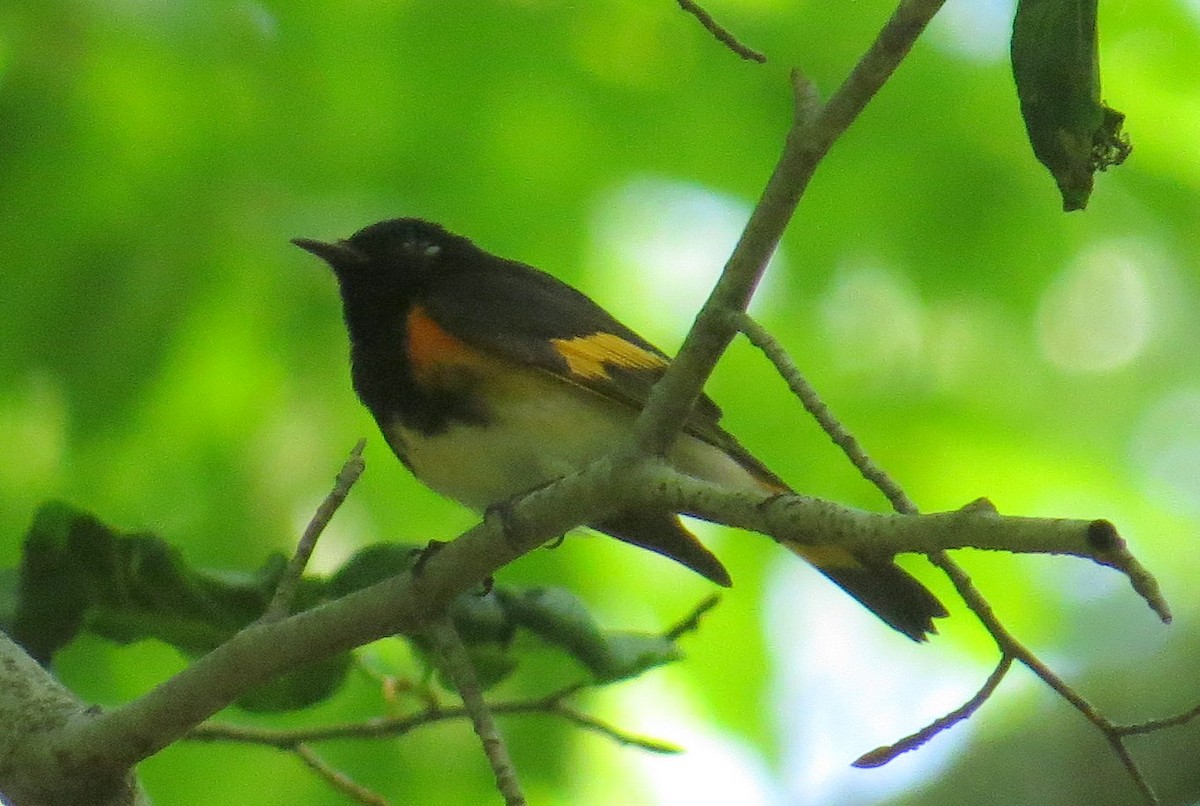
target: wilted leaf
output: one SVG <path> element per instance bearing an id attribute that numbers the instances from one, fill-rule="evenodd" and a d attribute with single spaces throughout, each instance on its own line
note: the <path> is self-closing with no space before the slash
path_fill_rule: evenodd
<path id="1" fill-rule="evenodd" d="M 1094 172 L 1122 163 L 1131 150 L 1128 136 L 1121 131 L 1125 115 L 1102 104 L 1097 38 L 1097 0 L 1020 0 L 1016 12 L 1011 43 L 1012 66 L 1022 114 L 1034 153 L 1056 179 L 1066 211 L 1085 208 L 1092 189 Z"/>

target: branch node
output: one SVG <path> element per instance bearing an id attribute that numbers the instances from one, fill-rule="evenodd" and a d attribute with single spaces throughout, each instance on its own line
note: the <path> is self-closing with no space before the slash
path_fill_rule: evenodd
<path id="1" fill-rule="evenodd" d="M 965 513 L 977 514 L 1000 515 L 993 502 L 989 499 L 985 497 L 979 497 L 961 507 L 959 511 Z"/>
<path id="2" fill-rule="evenodd" d="M 816 84 L 812 81 L 798 68 L 793 67 L 789 73 L 789 77 L 793 92 L 794 114 L 794 125 L 803 128 L 811 124 L 821 110 L 821 100 Z"/>

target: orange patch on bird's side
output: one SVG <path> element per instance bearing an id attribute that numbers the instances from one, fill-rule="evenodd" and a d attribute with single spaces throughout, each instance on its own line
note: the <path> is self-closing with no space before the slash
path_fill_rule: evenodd
<path id="1" fill-rule="evenodd" d="M 609 376 L 606 366 L 611 366 L 635 369 L 660 369 L 666 367 L 668 362 L 663 356 L 638 346 L 612 333 L 598 332 L 569 339 L 552 339 L 551 343 L 558 354 L 567 362 L 568 370 L 573 376 L 590 380 L 608 380 Z"/>
<path id="2" fill-rule="evenodd" d="M 407 316 L 407 353 L 414 372 L 420 376 L 449 367 L 476 364 L 480 359 L 477 351 L 438 325 L 421 306 L 413 306 Z"/>

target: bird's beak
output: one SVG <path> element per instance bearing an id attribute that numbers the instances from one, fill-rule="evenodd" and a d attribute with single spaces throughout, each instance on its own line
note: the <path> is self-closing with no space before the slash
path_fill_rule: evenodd
<path id="1" fill-rule="evenodd" d="M 330 243 L 304 238 L 295 238 L 290 241 L 297 246 L 315 255 L 334 267 L 350 266 L 366 262 L 367 258 L 346 241 L 342 240 Z"/>

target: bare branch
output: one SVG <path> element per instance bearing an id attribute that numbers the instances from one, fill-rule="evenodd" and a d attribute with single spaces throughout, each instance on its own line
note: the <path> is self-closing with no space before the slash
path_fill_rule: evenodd
<path id="1" fill-rule="evenodd" d="M 446 615 L 434 623 L 429 631 L 445 671 L 456 687 L 484 749 L 495 776 L 498 788 L 508 806 L 523 806 L 527 803 L 518 781 L 516 771 L 502 736 L 493 719 L 469 654 L 450 618 Z"/>
<path id="2" fill-rule="evenodd" d="M 334 487 L 318 507 L 303 533 L 295 551 L 277 586 L 273 598 L 259 620 L 266 622 L 275 621 L 290 612 L 299 582 L 320 536 L 364 470 L 362 452 L 367 441 L 361 438 L 352 449 L 350 456 L 336 477 Z"/>
<path id="3" fill-rule="evenodd" d="M 88 759 L 99 765 L 126 768 L 164 748 L 253 687 L 299 665 L 333 655 L 395 633 L 413 634 L 427 629 L 457 595 L 467 590 L 516 557 L 610 510 L 609 489 L 615 463 L 604 459 L 583 472 L 569 476 L 512 502 L 504 519 L 487 518 L 429 557 L 418 577 L 407 572 L 338 599 L 273 622 L 257 622 L 138 699 L 87 720 L 73 720 L 59 737 L 62 759 Z"/>
<path id="4" fill-rule="evenodd" d="M 1004 550 L 1013 552 L 1030 551 L 1072 554 L 1115 568 L 1126 575 L 1134 589 L 1165 623 L 1171 620 L 1170 610 L 1155 579 L 1133 556 L 1110 522 L 1102 520 L 1080 521 L 1022 518 L 1004 520 L 1004 535 L 994 542 L 986 534 L 987 529 L 976 529 L 982 522 L 967 523 L 967 519 L 953 524 L 952 529 L 961 529 L 962 543 L 957 547 L 940 539 L 925 548 L 908 546 L 907 540 L 891 528 L 900 528 L 900 521 L 890 524 L 885 542 L 897 550 L 928 552 L 966 546 Z M 866 479 L 882 492 L 897 512 L 916 515 L 918 508 L 896 481 L 870 457 L 859 442 L 834 415 L 779 342 L 747 313 L 737 312 L 730 316 L 740 331 L 765 354 L 810 415 Z M 996 515 L 994 508 L 986 499 L 980 499 L 957 512 L 986 518 Z M 927 518 L 920 521 L 922 531 L 933 526 Z M 879 547 L 864 547 L 875 551 Z"/>
<path id="5" fill-rule="evenodd" d="M 734 324 L 749 340 L 765 354 L 807 411 L 865 478 L 882 492 L 898 513 L 917 513 L 917 507 L 885 470 L 872 460 L 855 437 L 837 419 L 782 346 L 771 334 L 744 311 L 738 311 L 732 317 Z"/>
<path id="6" fill-rule="evenodd" d="M 1115 726 L 1115 731 L 1122 736 L 1140 735 L 1186 724 L 1200 716 L 1200 704 L 1199 704 L 1179 714 L 1165 718 L 1127 725 Z"/>
<path id="7" fill-rule="evenodd" d="M 320 757 L 317 753 L 305 744 L 299 743 L 293 748 L 293 752 L 312 770 L 321 778 L 330 784 L 333 788 L 346 795 L 356 802 L 373 806 L 389 806 L 388 800 L 354 781 Z"/>
<path id="8" fill-rule="evenodd" d="M 930 560 L 948 575 L 960 596 L 992 636 L 1006 662 L 1011 658 L 1021 662 L 1100 730 L 1136 787 L 1148 803 L 1157 803 L 1157 796 L 1126 746 L 1121 730 L 1055 673 L 1007 630 L 964 570 L 949 558 L 943 546 L 926 550 Z M 768 356 L 808 411 L 866 479 L 876 485 L 900 514 L 915 516 L 918 508 L 896 482 L 873 461 L 859 443 L 831 412 L 778 343 L 763 328 L 744 315 L 732 317 L 740 330 Z M 1111 523 L 1101 520 L 1073 523 L 1055 520 L 1042 523 L 1068 526 L 1075 548 L 1064 545 L 1058 553 L 1075 554 L 1121 570 L 1130 580 L 1132 585 L 1164 622 L 1170 622 L 1170 611 L 1154 579 L 1131 554 Z M 864 766 L 878 766 L 898 754 L 890 748 L 881 748 L 860 758 Z M 996 516 L 989 502 L 981 502 L 958 511 Z M 1004 519 L 1020 529 L 1039 519 Z M 897 747 L 925 734 L 927 729 L 897 744 Z M 933 525 L 927 516 L 920 521 L 923 527 Z M 1004 674 L 998 667 L 997 685 Z"/>
<path id="9" fill-rule="evenodd" d="M 411 716 L 367 720 L 362 722 L 315 726 L 310 728 L 274 729 L 218 723 L 207 723 L 196 728 L 186 736 L 186 740 L 202 742 L 236 742 L 269 746 L 284 750 L 294 750 L 298 745 L 336 739 L 360 739 L 367 740 L 401 736 L 421 727 L 470 717 L 465 707 L 455 706 L 439 709 L 427 709 Z M 582 712 L 566 703 L 564 699 L 587 686 L 577 683 L 545 697 L 526 700 L 493 702 L 488 705 L 494 715 L 538 715 L 559 716 L 581 727 L 604 736 L 622 745 L 639 748 L 650 752 L 668 754 L 680 752 L 678 746 L 660 739 L 632 734 Z"/>
<path id="10" fill-rule="evenodd" d="M 1011 668 L 1013 657 L 1004 654 L 998 664 L 979 691 L 963 705 L 918 731 L 892 744 L 878 748 L 863 755 L 852 764 L 856 767 L 869 768 L 883 766 L 902 754 L 919 748 L 935 736 L 973 715 L 991 696 Z"/>
<path id="11" fill-rule="evenodd" d="M 707 30 L 719 41 L 725 45 L 733 52 L 745 60 L 763 63 L 767 62 L 767 57 L 760 52 L 750 48 L 739 41 L 732 33 L 715 21 L 711 14 L 692 0 L 677 0 L 680 7 L 685 11 L 695 16 L 702 26 Z"/>
<path id="12" fill-rule="evenodd" d="M 91 719 L 94 711 L 79 700 L 0 629 L 0 723 L 6 727 L 0 733 L 0 799 L 15 804 L 54 804 L 58 806 L 142 806 L 148 802 L 129 767 L 101 765 L 93 769 L 87 769 L 53 752 L 54 740 L 62 729 L 74 721 Z"/>
<path id="13" fill-rule="evenodd" d="M 624 746 L 630 746 L 655 753 L 667 755 L 682 753 L 683 749 L 672 743 L 626 732 L 562 703 L 558 703 L 552 708 L 553 712 L 564 717 L 580 728 L 598 733 Z"/>
<path id="14" fill-rule="evenodd" d="M 698 629 L 701 618 L 720 603 L 721 595 L 714 593 L 702 600 L 682 619 L 676 624 L 664 631 L 663 636 L 669 640 L 674 641 L 683 635 Z"/>
<path id="15" fill-rule="evenodd" d="M 729 312 L 744 311 L 815 169 L 836 139 L 847 129 L 903 59 L 945 0 L 903 0 L 859 62 L 828 103 L 809 115 L 813 95 L 796 73 L 792 81 L 798 99 L 796 119 L 787 135 L 783 152 L 726 266 L 672 364 L 655 387 L 637 423 L 636 445 L 640 452 L 662 456 L 676 436 L 718 360 L 736 333 L 736 326 L 729 318 Z"/>
<path id="16" fill-rule="evenodd" d="M 1003 653 L 1018 660 L 1095 726 L 1104 736 L 1116 756 L 1147 803 L 1156 804 L 1158 799 L 1145 776 L 1131 755 L 1116 727 L 1088 701 L 1064 680 L 1055 673 L 1007 630 L 963 569 L 955 563 L 943 552 L 930 554 L 930 560 L 947 574 L 961 597 L 991 635 Z"/>

